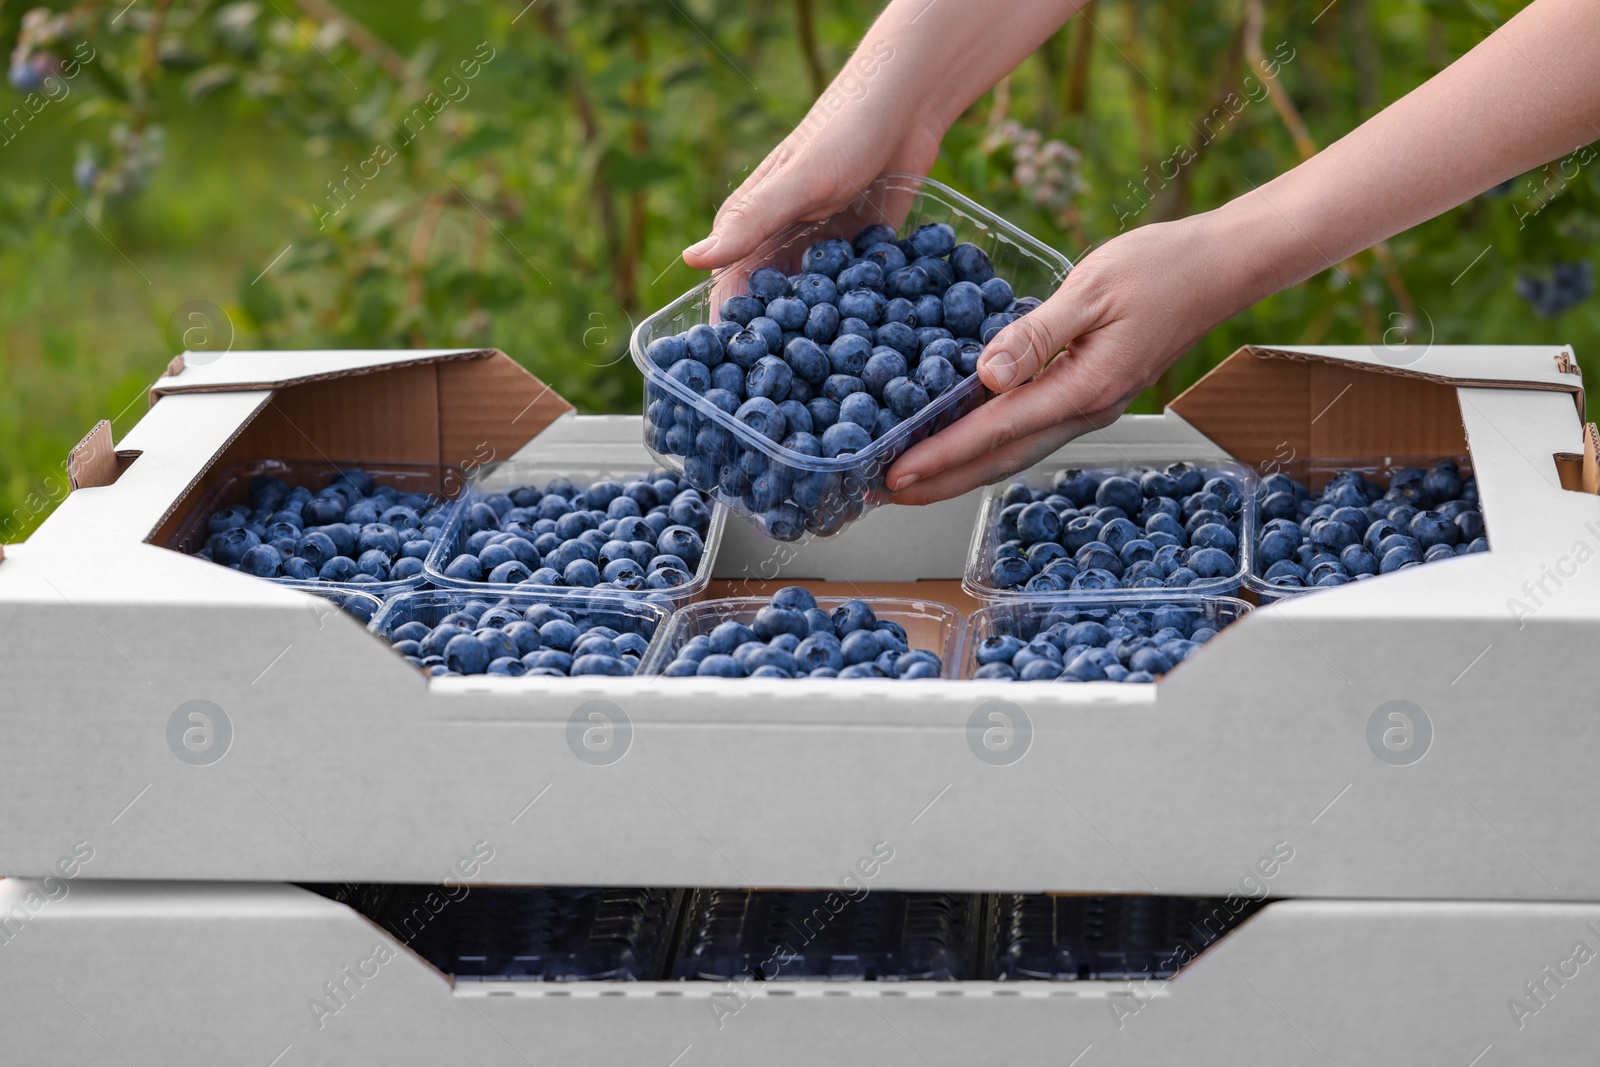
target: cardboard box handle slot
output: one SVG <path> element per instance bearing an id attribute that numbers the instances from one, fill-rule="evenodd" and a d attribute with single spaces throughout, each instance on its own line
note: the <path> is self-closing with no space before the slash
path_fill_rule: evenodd
<path id="1" fill-rule="evenodd" d="M 1600 428 L 1592 422 L 1585 424 L 1583 432 L 1584 448 L 1582 453 L 1555 453 L 1554 459 L 1562 487 L 1569 491 L 1600 495 Z"/>
<path id="2" fill-rule="evenodd" d="M 115 451 L 111 426 L 109 420 L 100 420 L 70 452 L 67 465 L 70 486 L 73 490 L 114 484 L 125 469 L 142 453 L 138 451 Z"/>

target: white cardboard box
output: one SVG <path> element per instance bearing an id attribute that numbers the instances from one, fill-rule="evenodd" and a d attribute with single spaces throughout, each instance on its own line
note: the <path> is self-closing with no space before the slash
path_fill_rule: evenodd
<path id="1" fill-rule="evenodd" d="M 1057 687 L 975 682 L 734 682 L 700 679 L 425 679 L 355 623 L 318 600 L 155 546 L 214 462 L 267 454 L 467 462 L 557 441 L 637 441 L 637 419 L 582 419 L 503 356 L 486 352 L 234 353 L 161 380 L 153 408 L 114 451 L 103 434 L 78 453 L 79 490 L 0 564 L 0 719 L 0 871 L 41 876 L 78 840 L 95 845 L 95 879 L 437 881 L 471 841 L 496 844 L 494 881 L 622 885 L 832 885 L 874 841 L 894 842 L 884 888 L 1227 893 L 1278 840 L 1299 850 L 1271 887 L 1281 897 L 1600 901 L 1596 714 L 1600 625 L 1600 497 L 1561 487 L 1585 481 L 1581 388 L 1565 348 L 1434 347 L 1397 370 L 1384 349 L 1244 350 L 1160 416 L 1132 417 L 1066 448 L 1048 463 L 1234 454 L 1247 463 L 1371 446 L 1403 455 L 1469 442 L 1493 550 L 1306 597 L 1251 615 L 1158 685 Z M 953 600 L 977 495 L 926 509 L 883 508 L 835 541 L 794 549 L 762 542 L 734 523 L 718 567 L 721 578 L 819 578 Z M 199 767 L 175 757 L 167 733 L 182 705 L 199 699 L 222 709 L 232 733 L 222 758 Z M 1405 700 L 1424 758 L 1403 767 L 1381 761 L 1367 738 Z M 592 701 L 609 702 L 619 757 L 607 764 L 575 753 Z M 1000 760 L 977 757 L 994 701 L 1020 727 Z"/>
<path id="2" fill-rule="evenodd" d="M 43 902 L 24 920 L 0 929 L 0 1004 L 5 1005 L 7 1063 L 59 1062 L 81 1067 L 352 1064 L 609 1065 L 879 1064 L 896 1067 L 1151 1065 L 1325 1067 L 1329 1064 L 1533 1064 L 1567 1067 L 1593 1062 L 1593 1021 L 1599 1014 L 1600 906 L 1580 904 L 1291 900 L 1271 903 L 1169 981 L 604 983 L 465 982 L 454 985 L 354 911 L 288 885 L 107 882 L 86 880 L 99 854 L 75 881 L 0 881 L 0 915 L 11 914 L 33 893 Z"/>

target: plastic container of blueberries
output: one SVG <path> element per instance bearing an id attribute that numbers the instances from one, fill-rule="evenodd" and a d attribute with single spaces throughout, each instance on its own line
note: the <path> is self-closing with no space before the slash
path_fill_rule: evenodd
<path id="1" fill-rule="evenodd" d="M 464 548 L 463 525 L 470 506 L 490 495 L 524 485 L 542 485 L 558 477 L 567 477 L 580 487 L 605 479 L 628 481 L 649 471 L 652 465 L 637 460 L 638 445 L 630 445 L 623 454 L 610 456 L 606 444 L 585 443 L 582 447 L 561 450 L 572 458 L 513 459 L 476 469 L 452 507 L 440 537 L 424 563 L 424 575 L 429 583 L 437 588 L 491 591 L 550 588 L 599 594 L 611 593 L 661 603 L 671 610 L 700 598 L 709 586 L 727 519 L 727 509 L 717 500 L 711 498 L 711 515 L 703 539 L 704 551 L 690 582 L 669 590 L 626 590 L 608 586 L 586 587 L 541 587 L 465 581 L 444 575 L 445 568 Z"/>
<path id="2" fill-rule="evenodd" d="M 974 613 L 967 620 L 965 639 L 956 673 L 951 677 L 973 679 L 977 668 L 976 652 L 982 642 L 993 636 L 1011 634 L 1027 642 L 1057 622 L 1102 621 L 1116 612 L 1132 610 L 1147 618 L 1157 608 L 1174 606 L 1192 614 L 1195 621 L 1204 620 L 1219 632 L 1254 609 L 1252 605 L 1241 599 L 1224 596 L 1179 595 L 1148 597 L 1141 602 L 1106 598 L 1092 601 L 1032 598 L 988 605 Z M 1021 681 L 1009 684 L 1031 685 L 1042 683 Z M 1097 684 L 1068 682 L 1059 684 Z"/>
<path id="3" fill-rule="evenodd" d="M 1421 467 L 1425 469 L 1445 460 L 1456 462 L 1464 478 L 1473 475 L 1470 456 L 1424 456 L 1320 458 L 1315 460 L 1292 460 L 1265 466 L 1260 477 L 1282 472 L 1317 493 L 1339 472 L 1355 470 L 1386 487 L 1395 470 L 1405 467 Z M 1267 582 L 1255 554 L 1255 543 L 1263 526 L 1259 514 L 1259 499 L 1254 499 L 1249 510 L 1255 521 L 1250 535 L 1248 564 L 1243 585 L 1264 608 L 1285 599 L 1339 587 L 1304 586 L 1300 587 L 1277 586 Z"/>
<path id="4" fill-rule="evenodd" d="M 679 980 L 715 981 L 753 975 L 764 981 L 804 980 L 845 981 L 951 981 L 977 977 L 978 959 L 982 952 L 985 899 L 982 895 L 940 892 L 875 891 L 840 908 L 827 908 L 828 891 L 719 889 L 690 890 L 670 977 Z"/>
<path id="5" fill-rule="evenodd" d="M 481 601 L 488 607 L 507 605 L 522 611 L 537 605 L 549 605 L 570 613 L 590 625 L 609 626 L 620 633 L 637 632 L 651 641 L 635 674 L 644 674 L 643 665 L 649 662 L 664 631 L 670 613 L 660 604 L 617 593 L 593 593 L 587 590 L 511 591 L 496 586 L 475 591 L 432 589 L 408 591 L 388 598 L 367 627 L 370 631 L 387 641 L 396 628 L 413 621 L 419 621 L 432 628 L 447 615 L 474 601 Z"/>
<path id="6" fill-rule="evenodd" d="M 893 224 L 902 236 L 926 223 L 945 222 L 955 228 L 957 241 L 975 243 L 991 256 L 997 276 L 1008 279 L 1016 295 L 1048 299 L 1073 266 L 1064 256 L 956 191 L 934 180 L 902 174 L 885 174 L 840 212 L 824 220 L 793 225 L 770 239 L 739 264 L 721 270 L 643 321 L 631 336 L 631 354 L 645 381 L 645 443 L 662 464 L 683 472 L 684 457 L 667 452 L 655 419 L 659 404 L 672 404 L 675 417 L 690 412 L 699 422 L 717 425 L 731 434 L 737 448 L 758 453 L 792 485 L 799 479 L 808 479 L 803 499 L 791 488 L 780 503 L 796 507 L 804 525 L 775 528 L 769 517 L 777 508 L 761 513 L 750 507 L 749 494 L 733 495 L 714 485 L 699 487 L 776 539 L 793 541 L 838 534 L 867 512 L 889 500 L 884 478 L 892 463 L 910 447 L 972 411 L 987 398 L 986 389 L 973 373 L 861 452 L 835 458 L 802 456 L 756 433 L 654 366 L 645 356 L 646 346 L 658 337 L 680 333 L 699 323 L 715 323 L 722 299 L 746 291 L 749 274 L 765 266 L 796 273 L 803 250 L 817 240 L 853 237 L 863 226 L 880 221 Z"/>
<path id="7" fill-rule="evenodd" d="M 949 605 L 931 601 L 891 598 L 816 597 L 818 607 L 830 612 L 851 599 L 864 599 L 878 618 L 895 622 L 904 628 L 911 648 L 935 652 L 941 659 L 941 678 L 955 678 L 965 627 L 961 613 Z M 738 597 L 700 601 L 674 612 L 666 628 L 652 645 L 636 673 L 642 675 L 660 675 L 689 640 L 696 636 L 707 635 L 722 622 L 732 620 L 749 625 L 760 609 L 770 603 L 769 597 Z"/>
<path id="8" fill-rule="evenodd" d="M 1159 589 L 1069 590 L 1058 592 L 1038 592 L 998 588 L 990 577 L 999 541 L 996 526 L 998 514 L 1004 506 L 1001 499 L 1009 485 L 1020 479 L 1036 488 L 1049 487 L 1058 471 L 1072 468 L 1066 463 L 1041 465 L 985 490 L 969 547 L 962 587 L 967 593 L 985 605 L 1033 600 L 1108 600 L 1142 602 L 1167 600 L 1179 596 L 1235 596 L 1243 588 L 1253 555 L 1257 513 L 1255 503 L 1256 478 L 1247 467 L 1232 461 L 1199 460 L 1183 456 L 1152 458 L 1141 456 L 1138 460 L 1122 465 L 1096 465 L 1077 468 L 1102 476 L 1161 469 L 1173 463 L 1188 462 L 1207 473 L 1225 477 L 1239 489 L 1244 504 L 1240 518 L 1240 566 L 1230 575 L 1200 580 L 1183 588 Z"/>
<path id="9" fill-rule="evenodd" d="M 206 523 L 212 513 L 219 508 L 247 502 L 247 485 L 254 476 L 266 474 L 278 477 L 292 485 L 302 485 L 314 491 L 326 487 L 342 469 L 359 468 L 372 476 L 376 484 L 392 486 L 403 491 L 427 493 L 447 501 L 462 492 L 467 480 L 458 468 L 423 464 L 317 460 L 262 460 L 231 466 L 211 476 L 209 485 L 190 505 L 183 518 L 162 547 L 192 555 L 203 549 L 208 538 Z M 357 591 L 382 598 L 427 586 L 426 571 L 410 578 L 378 582 L 341 582 L 309 581 L 279 577 L 264 580 L 320 592 L 327 590 Z"/>

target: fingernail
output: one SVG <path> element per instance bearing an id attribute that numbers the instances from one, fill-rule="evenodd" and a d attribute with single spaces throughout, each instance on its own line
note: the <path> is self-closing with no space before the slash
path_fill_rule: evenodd
<path id="1" fill-rule="evenodd" d="M 717 244 L 718 239 L 717 235 L 713 234 L 690 246 L 683 251 L 685 255 L 694 255 L 698 256 L 703 255 L 711 250 Z"/>
<path id="2" fill-rule="evenodd" d="M 988 356 L 984 362 L 997 388 L 1003 390 L 1009 388 L 1019 376 L 1020 370 L 1016 357 L 1007 351 L 996 351 Z"/>
<path id="3" fill-rule="evenodd" d="M 914 473 L 910 473 L 901 476 L 896 482 L 892 488 L 896 492 L 900 491 L 910 486 L 919 480 L 920 475 Z"/>

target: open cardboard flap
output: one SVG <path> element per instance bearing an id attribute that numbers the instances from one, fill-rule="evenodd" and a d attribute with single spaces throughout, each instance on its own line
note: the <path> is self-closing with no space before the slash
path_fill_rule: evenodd
<path id="1" fill-rule="evenodd" d="M 328 465 L 397 463 L 437 468 L 443 493 L 447 474 L 511 455 L 556 419 L 575 410 L 564 398 L 497 349 L 446 350 L 235 352 L 179 357 L 151 390 L 152 409 L 128 435 L 126 452 L 113 450 L 109 426 L 97 427 L 74 452 L 75 490 L 33 536 L 43 541 L 135 538 L 164 544 L 213 473 L 262 460 L 303 461 Z"/>
<path id="2" fill-rule="evenodd" d="M 273 388 L 270 399 L 207 468 L 220 470 L 261 460 L 318 461 L 329 464 L 419 464 L 439 469 L 439 492 L 447 492 L 448 471 L 470 468 L 513 453 L 552 421 L 575 408 L 556 392 L 497 349 L 374 352 L 240 352 L 203 366 L 186 366 L 178 375 L 165 378 L 152 389 L 154 399 L 165 395 Z M 150 540 L 163 543 L 184 510 L 187 493 L 168 509 Z"/>
<path id="3" fill-rule="evenodd" d="M 1173 401 L 1169 408 L 1241 461 L 1261 470 L 1295 461 L 1363 457 L 1464 457 L 1469 451 L 1457 390 L 1463 386 L 1563 391 L 1571 394 L 1581 417 L 1585 406 L 1582 383 L 1569 349 L 1552 346 L 1438 346 L 1414 356 L 1377 346 L 1280 347 L 1248 346 L 1239 349 Z M 1390 361 L 1407 358 L 1405 366 Z"/>

